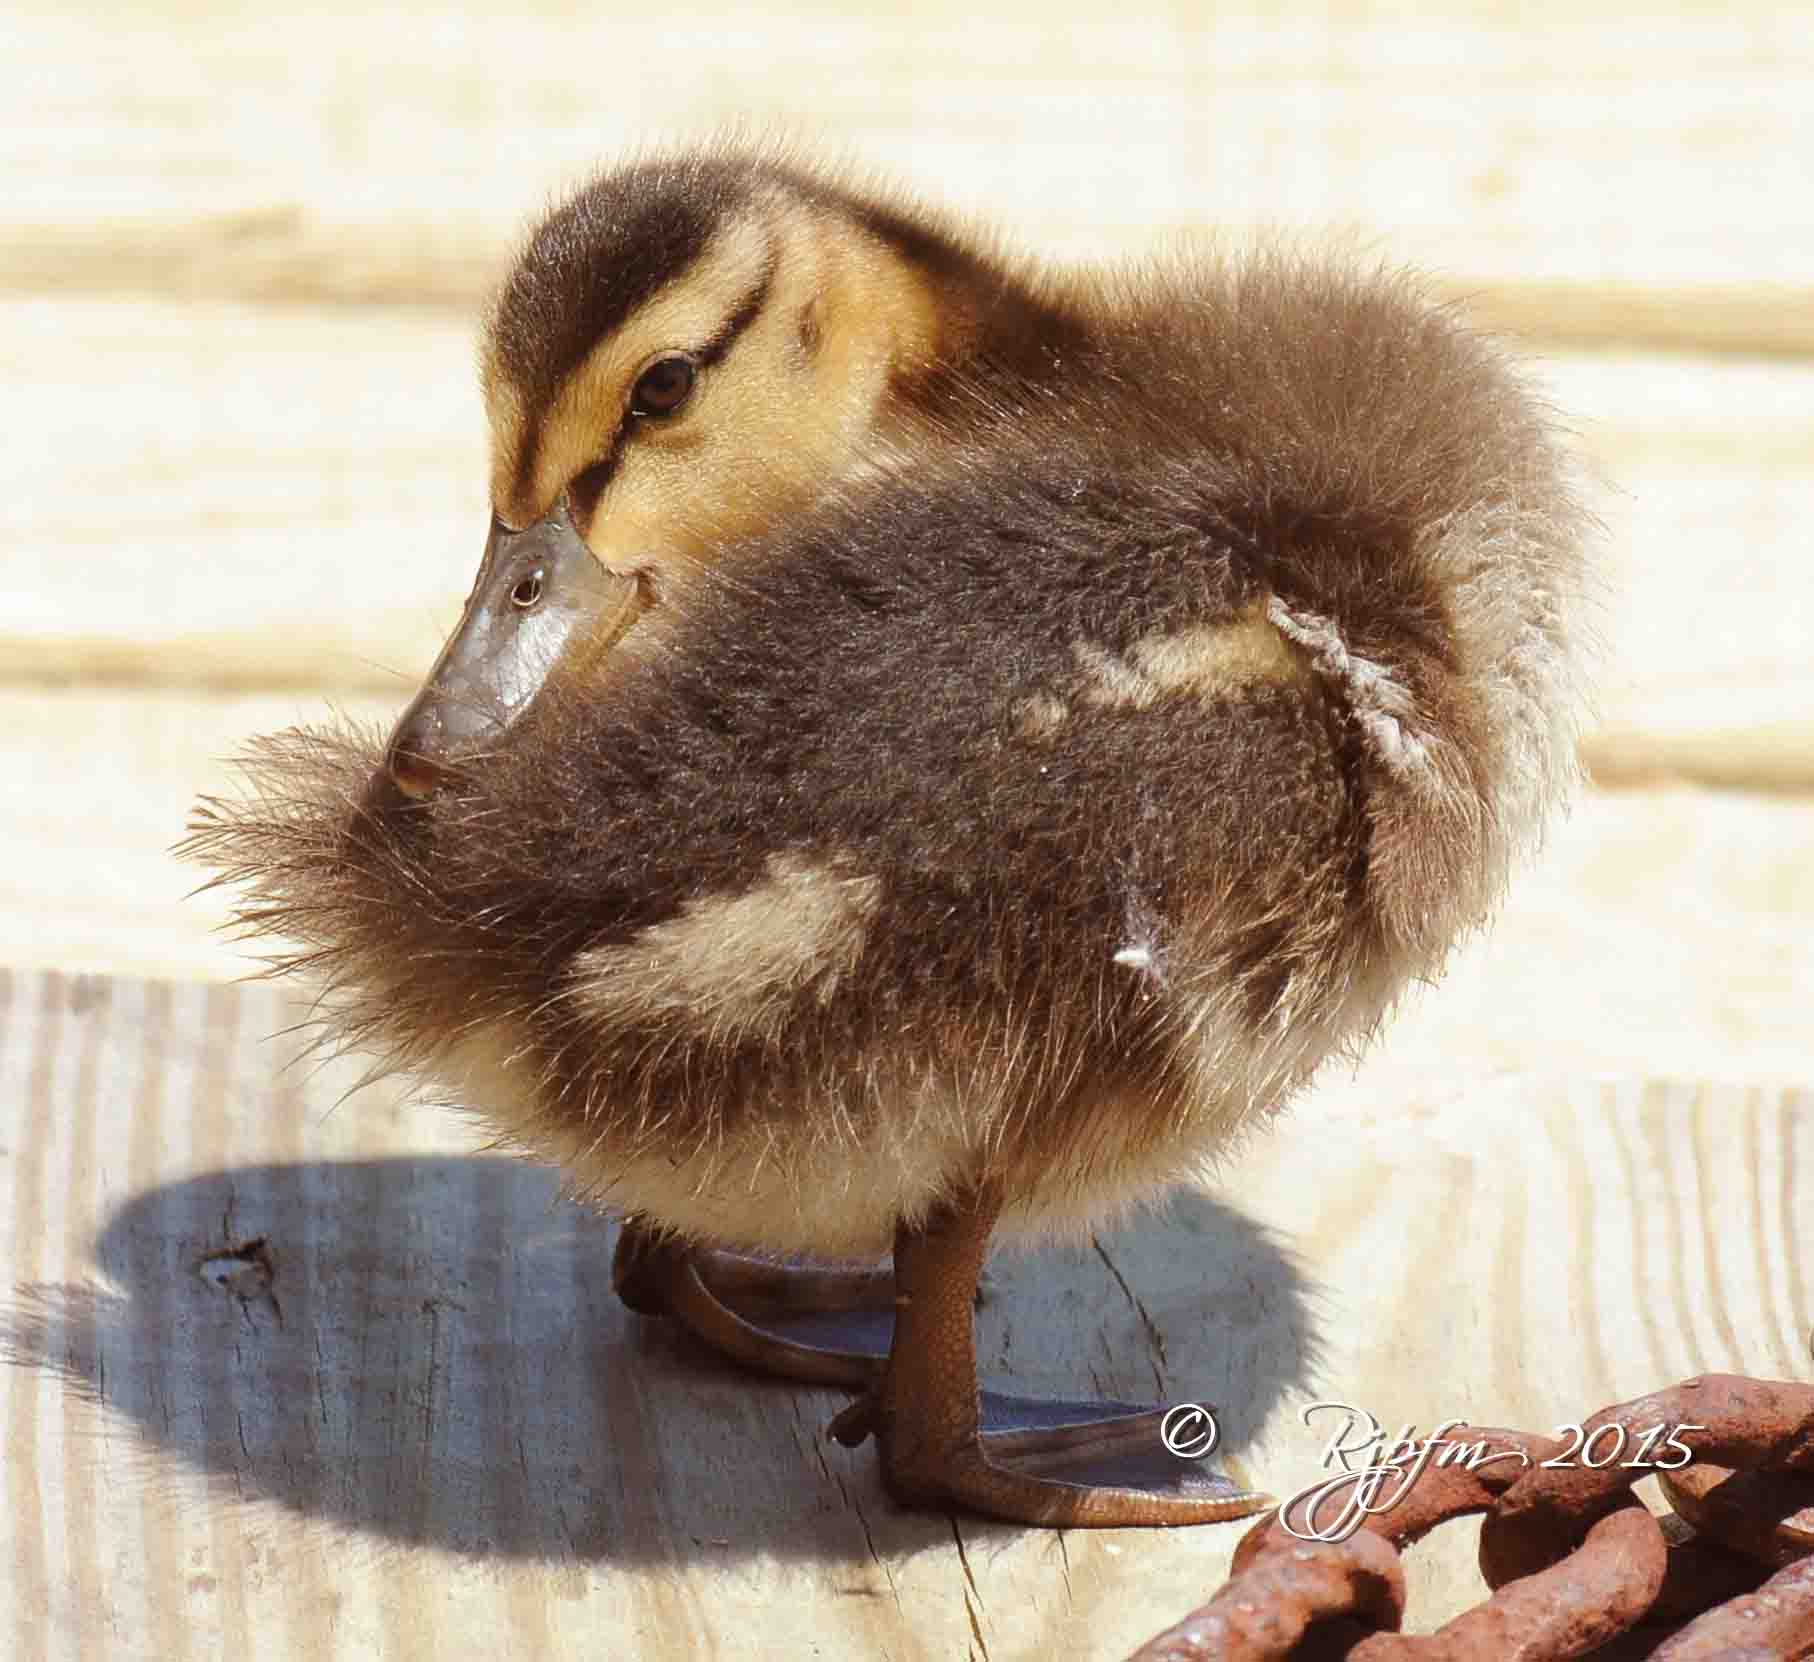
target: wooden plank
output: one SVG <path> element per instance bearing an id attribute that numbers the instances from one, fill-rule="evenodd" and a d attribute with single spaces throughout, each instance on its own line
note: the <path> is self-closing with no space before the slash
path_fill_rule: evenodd
<path id="1" fill-rule="evenodd" d="M 11 386 L 31 388 L 32 420 L 18 423 L 0 457 L 0 487 L 10 508 L 0 523 L 0 582 L 8 597 L 0 651 L 7 679 L 127 679 L 227 685 L 395 688 L 420 677 L 454 618 L 479 556 L 487 522 L 483 421 L 474 381 L 471 326 L 412 313 L 35 301 L 0 303 L 0 362 Z"/>
<path id="2" fill-rule="evenodd" d="M 1610 782 L 1673 776 L 1726 786 L 1807 790 L 1814 785 L 1814 569 L 1803 553 L 1814 507 L 1814 372 L 1795 364 L 1672 359 L 1637 355 L 1573 356 L 1540 361 L 1535 374 L 1576 429 L 1594 477 L 1593 505 L 1604 523 L 1608 578 L 1598 620 L 1606 648 L 1598 702 L 1603 727 L 1589 738 L 1586 757 L 1597 775 Z"/>
<path id="3" fill-rule="evenodd" d="M 1814 356 L 1814 290 L 1781 282 L 1686 283 L 1649 285 L 1636 278 L 1617 282 L 1505 279 L 1460 280 L 1437 272 L 1437 287 L 1487 326 L 1513 336 L 1566 349 L 1645 349 L 1711 355 L 1795 358 Z"/>
<path id="4" fill-rule="evenodd" d="M 1310 17 L 1276 4 L 1207 13 L 1153 3 L 1107 12 L 1078 3 L 980 16 L 947 0 L 913 12 L 850 13 L 825 3 L 754 13 L 717 0 L 679 20 L 641 7 L 539 4 L 486 14 L 444 4 L 381 17 L 339 5 L 279 18 L 193 0 L 78 11 L 31 0 L 9 8 L 0 73 L 0 286 L 37 291 L 149 289 L 205 296 L 471 301 L 487 286 L 517 227 L 553 189 L 656 135 L 779 125 L 880 164 L 936 197 L 1004 220 L 1037 247 L 1073 252 L 1136 248 L 1176 228 L 1337 227 L 1476 288 L 1508 283 L 1506 307 L 1559 337 L 1806 353 L 1814 292 L 1813 47 L 1799 6 L 1756 2 L 1733 12 L 1688 0 L 1630 20 L 1553 0 L 1518 10 L 1455 4 L 1436 19 L 1341 0 Z"/>
<path id="5" fill-rule="evenodd" d="M 8 1447 L 0 1528 L 0 1645 L 47 1662 L 258 1655 L 269 1658 L 436 1657 L 482 1633 L 498 1662 L 572 1654 L 746 1658 L 791 1655 L 1118 1657 L 1217 1586 L 1239 1530 L 1053 1533 L 897 1511 L 881 1493 L 870 1455 L 823 1439 L 837 1395 L 753 1381 L 709 1362 L 609 1296 L 607 1226 L 559 1201 L 550 1175 L 476 1151 L 472 1129 L 377 1090 L 335 1105 L 348 1073 L 285 1071 L 290 1044 L 265 1039 L 295 1013 L 271 991 L 15 974 L 0 977 L 0 1354 L 0 1415 Z M 1814 1265 L 1790 1198 L 1814 1178 L 1814 1102 L 1804 1093 L 1683 1085 L 1451 1080 L 1389 1110 L 1323 1093 L 1243 1151 L 1217 1187 L 1082 1245 L 997 1259 L 980 1327 L 985 1370 L 1026 1390 L 1104 1390 L 1217 1403 L 1236 1468 L 1284 1491 L 1317 1479 L 1328 1426 L 1299 1423 L 1307 1401 L 1343 1399 L 1395 1429 L 1463 1414 L 1539 1429 L 1706 1368 L 1790 1375 L 1805 1371 Z M 1411 1558 L 1412 1610 L 1423 1628 L 1479 1595 L 1466 1530 L 1448 1530 Z"/>
<path id="6" fill-rule="evenodd" d="M 407 312 L 152 302 L 0 300 L 0 370 L 29 393 L 32 414 L 0 452 L 1 675 L 10 680 L 347 689 L 396 693 L 422 674 L 455 616 L 478 556 L 485 520 L 483 421 L 471 372 L 471 323 Z M 1610 648 L 1589 764 L 1608 782 L 1675 777 L 1782 790 L 1814 790 L 1814 565 L 1803 557 L 1804 527 L 1814 522 L 1814 366 L 1571 354 L 1539 363 L 1536 374 L 1581 432 L 1612 571 L 1600 625 Z"/>
<path id="7" fill-rule="evenodd" d="M 1791 1083 L 1814 1078 L 1814 1025 L 1807 1020 L 1808 990 L 1814 982 L 1814 802 L 1655 788 L 1587 795 L 1532 869 L 1514 877 L 1502 914 L 1483 936 L 1464 945 L 1437 986 L 1414 991 L 1359 1075 L 1387 1095 L 1433 1073 L 1547 1069 Z"/>
<path id="8" fill-rule="evenodd" d="M 1657 1072 L 1781 1083 L 1814 1078 L 1814 1030 L 1807 1021 L 1806 989 L 1814 984 L 1814 803 L 1654 789 L 1588 794 L 1533 870 L 1517 876 L 1498 925 L 1460 952 L 1444 985 L 1412 999 L 1363 1073 L 1389 1091 L 1434 1073 L 1515 1068 Z M 228 910 L 224 894 L 183 898 L 202 876 L 169 855 L 198 793 L 230 786 L 224 762 L 251 734 L 325 716 L 325 702 L 301 694 L 217 699 L 181 693 L 0 689 L 0 775 L 16 784 L 0 813 L 0 962 L 102 972 L 234 978 L 252 966 L 231 944 L 210 934 Z M 349 700 L 352 717 L 381 723 L 397 710 L 397 698 Z"/>
<path id="9" fill-rule="evenodd" d="M 1713 685 L 1658 686 L 1608 695 L 1611 716 L 1589 734 L 1582 751 L 1595 783 L 1610 787 L 1654 786 L 1680 780 L 1719 788 L 1807 795 L 1814 774 L 1814 676 L 1785 674 L 1724 679 Z"/>
<path id="10" fill-rule="evenodd" d="M 322 698 L 272 695 L 235 699 L 147 693 L 131 696 L 77 690 L 0 688 L 0 776 L 8 781 L 0 814 L 0 964 L 57 966 L 64 969 L 220 979 L 243 975 L 257 967 L 212 933 L 227 917 L 227 898 L 220 894 L 189 896 L 207 874 L 178 863 L 172 854 L 198 793 L 230 786 L 226 762 L 252 734 L 324 716 Z M 385 719 L 402 702 L 353 698 L 342 705 L 354 719 Z"/>

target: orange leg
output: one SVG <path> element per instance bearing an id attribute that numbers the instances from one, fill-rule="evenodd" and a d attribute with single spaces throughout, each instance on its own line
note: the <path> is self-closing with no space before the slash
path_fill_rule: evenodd
<path id="1" fill-rule="evenodd" d="M 833 1421 L 833 1435 L 852 1445 L 873 1433 L 880 1445 L 884 1478 L 892 1494 L 908 1505 L 958 1505 L 1012 1521 L 1055 1526 L 1160 1526 L 1220 1521 L 1252 1515 L 1273 1504 L 1271 1496 L 1246 1490 L 1166 1451 L 1160 1434 L 1163 1411 L 1139 1412 L 1114 1404 L 1043 1405 L 978 1395 L 972 1301 L 1000 1201 L 982 1193 L 936 1212 L 917 1228 L 896 1231 L 896 1326 L 885 1372 L 873 1391 Z"/>

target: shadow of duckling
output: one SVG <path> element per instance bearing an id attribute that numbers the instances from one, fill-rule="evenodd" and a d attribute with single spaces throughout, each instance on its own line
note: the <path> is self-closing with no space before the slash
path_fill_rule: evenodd
<path id="1" fill-rule="evenodd" d="M 841 1393 L 753 1381 L 671 1324 L 637 1321 L 611 1292 L 612 1223 L 561 1198 L 554 1174 L 511 1159 L 431 1156 L 239 1166 L 148 1189 L 115 1210 L 94 1243 L 95 1282 L 19 1288 L 0 1322 L 0 1358 L 56 1371 L 225 1499 L 264 1499 L 306 1518 L 373 1537 L 483 1557 L 634 1564 L 705 1552 L 833 1561 L 949 1543 L 947 1520 L 891 1506 L 872 1465 L 825 1436 Z M 979 1358 L 989 1385 L 1012 1391 L 1214 1403 L 1225 1456 L 1238 1458 L 1281 1395 L 1313 1371 L 1313 1296 L 1289 1255 L 1261 1225 L 1201 1193 L 1184 1192 L 1172 1207 L 1074 1245 L 1005 1256 L 994 1266 L 978 1324 Z M 168 1483 L 170 1463 L 159 1460 L 148 1483 Z"/>

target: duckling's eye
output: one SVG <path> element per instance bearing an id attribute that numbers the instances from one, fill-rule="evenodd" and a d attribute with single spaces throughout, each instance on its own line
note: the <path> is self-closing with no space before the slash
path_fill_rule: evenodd
<path id="1" fill-rule="evenodd" d="M 538 568 L 519 580 L 512 589 L 510 596 L 512 604 L 520 609 L 529 610 L 538 604 L 543 592 L 543 572 Z"/>
<path id="2" fill-rule="evenodd" d="M 631 402 L 631 414 L 642 417 L 664 417 L 674 414 L 686 401 L 692 392 L 696 376 L 696 365 L 689 356 L 675 354 L 658 359 L 645 370 L 634 385 Z"/>

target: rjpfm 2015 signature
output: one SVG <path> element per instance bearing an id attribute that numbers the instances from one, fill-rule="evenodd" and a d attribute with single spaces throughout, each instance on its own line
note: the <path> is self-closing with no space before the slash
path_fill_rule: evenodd
<path id="1" fill-rule="evenodd" d="M 1401 1502 L 1431 1465 L 1476 1470 L 1495 1461 L 1510 1460 L 1549 1467 L 1679 1469 L 1692 1461 L 1693 1452 L 1680 1438 L 1705 1426 L 1659 1424 L 1639 1431 L 1609 1422 L 1588 1430 L 1574 1422 L 1554 1428 L 1554 1437 L 1565 1445 L 1556 1455 L 1537 1463 L 1521 1450 L 1492 1450 L 1486 1440 L 1470 1441 L 1448 1435 L 1468 1423 L 1459 1417 L 1445 1420 L 1421 1438 L 1411 1423 L 1392 1437 L 1372 1414 L 1337 1400 L 1318 1400 L 1300 1410 L 1304 1425 L 1311 1426 L 1315 1415 L 1340 1413 L 1344 1421 L 1324 1445 L 1320 1464 L 1334 1475 L 1305 1486 L 1279 1505 L 1280 1522 L 1287 1531 L 1303 1540 L 1336 1541 L 1348 1538 L 1367 1516 L 1386 1512 Z M 1215 1412 L 1201 1404 L 1183 1403 L 1168 1409 L 1160 1429 L 1167 1450 L 1185 1459 L 1200 1459 L 1214 1450 L 1221 1438 Z M 1317 1522 L 1323 1503 L 1347 1491 L 1335 1517 Z"/>

